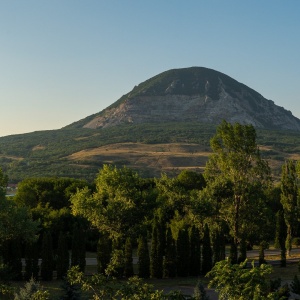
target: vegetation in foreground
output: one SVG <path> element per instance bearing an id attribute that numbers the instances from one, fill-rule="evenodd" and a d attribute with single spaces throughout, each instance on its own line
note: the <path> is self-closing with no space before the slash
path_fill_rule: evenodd
<path id="1" fill-rule="evenodd" d="M 286 268 L 286 256 L 291 253 L 293 240 L 298 237 L 299 228 L 299 163 L 289 160 L 283 165 L 280 185 L 274 185 L 267 161 L 262 158 L 256 140 L 256 132 L 252 126 L 223 122 L 211 140 L 212 154 L 207 164 L 203 175 L 184 170 L 176 178 L 169 178 L 166 174 L 154 179 L 144 179 L 131 169 L 105 165 L 100 170 L 93 186 L 80 181 L 61 179 L 33 179 L 22 182 L 15 197 L 7 199 L 5 193 L 8 178 L 0 171 L 0 215 L 1 279 L 7 287 L 7 281 L 33 278 L 51 281 L 56 270 L 56 276 L 63 278 L 71 272 L 74 281 L 69 280 L 69 284 L 79 284 L 83 289 L 89 285 L 94 294 L 95 285 L 83 276 L 86 250 L 97 250 L 98 275 L 92 276 L 92 280 L 118 278 L 131 278 L 133 271 L 133 249 L 137 249 L 138 263 L 137 274 L 142 278 L 168 278 L 194 276 L 209 274 L 212 284 L 221 293 L 226 290 L 225 282 L 230 283 L 238 273 L 237 280 L 248 278 L 244 281 L 237 281 L 241 290 L 230 291 L 230 295 L 248 289 L 252 299 L 276 299 L 281 288 L 277 281 L 276 288 L 269 289 L 268 277 L 271 269 L 264 266 L 264 251 L 273 240 L 281 252 L 281 266 Z M 244 269 L 248 247 L 259 246 L 259 267 Z M 137 279 L 124 282 L 136 287 L 127 286 L 124 290 L 144 291 L 144 283 Z M 230 243 L 230 253 L 226 261 L 225 245 Z M 22 273 L 21 257 L 25 257 L 25 269 Z M 292 290 L 296 290 L 297 282 L 295 278 Z M 120 293 L 124 287 L 119 287 L 115 293 Z M 42 265 L 37 264 L 38 258 L 42 258 Z M 159 295 L 165 297 L 174 295 Z"/>

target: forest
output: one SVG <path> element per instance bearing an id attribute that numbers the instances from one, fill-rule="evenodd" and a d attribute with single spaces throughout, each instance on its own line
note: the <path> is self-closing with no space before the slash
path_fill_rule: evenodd
<path id="1" fill-rule="evenodd" d="M 283 162 L 279 181 L 274 181 L 269 165 L 259 150 L 256 131 L 252 125 L 231 124 L 224 121 L 218 126 L 210 141 L 211 153 L 203 174 L 183 169 L 175 178 L 162 173 L 159 178 L 144 178 L 130 168 L 104 164 L 97 173 L 93 182 L 81 179 L 54 177 L 37 177 L 25 179 L 19 183 L 16 196 L 6 198 L 6 189 L 9 178 L 0 168 L 0 292 L 6 299 L 94 299 L 209 299 L 200 280 L 193 295 L 184 295 L 178 291 L 167 293 L 152 288 L 147 282 L 148 277 L 159 279 L 185 277 L 207 278 L 209 286 L 219 292 L 220 299 L 288 299 L 289 292 L 300 293 L 300 283 L 296 275 L 291 285 L 281 285 L 279 280 L 270 281 L 268 276 L 272 271 L 272 266 L 266 264 L 265 250 L 272 246 L 280 250 L 280 266 L 285 269 L 294 246 L 299 244 L 300 237 L 299 216 L 299 190 L 300 162 L 290 159 Z M 47 289 L 40 289 L 39 280 L 46 282 L 57 280 L 63 282 L 60 293 L 53 298 Z M 86 276 L 86 252 L 96 253 L 97 272 Z M 247 249 L 259 248 L 258 266 L 247 262 Z M 16 288 L 11 282 L 26 281 L 25 288 Z"/>

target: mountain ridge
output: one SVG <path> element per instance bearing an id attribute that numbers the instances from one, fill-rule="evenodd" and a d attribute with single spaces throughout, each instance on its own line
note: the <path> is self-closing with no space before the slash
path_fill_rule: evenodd
<path id="1" fill-rule="evenodd" d="M 223 119 L 233 123 L 250 124 L 258 128 L 277 130 L 291 130 L 300 131 L 300 120 L 291 114 L 292 113 L 277 105 L 271 100 L 266 99 L 256 91 L 223 73 L 203 67 L 192 67 L 190 68 L 174 69 L 163 72 L 141 83 L 108 107 L 100 112 L 66 126 L 65 128 L 88 128 L 92 129 L 103 128 L 125 124 L 153 123 L 193 121 L 218 125 Z"/>

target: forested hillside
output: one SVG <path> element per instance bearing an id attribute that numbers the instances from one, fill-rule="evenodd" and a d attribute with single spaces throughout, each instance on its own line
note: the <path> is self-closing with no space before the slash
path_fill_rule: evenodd
<path id="1" fill-rule="evenodd" d="M 177 123 L 153 124 L 125 125 L 96 130 L 86 129 L 70 129 L 34 132 L 26 134 L 9 136 L 0 138 L 0 164 L 9 177 L 11 182 L 17 182 L 25 178 L 32 177 L 59 176 L 86 179 L 92 181 L 100 168 L 106 163 L 111 163 L 121 166 L 125 165 L 134 169 L 145 177 L 160 176 L 162 171 L 174 176 L 186 167 L 202 172 L 210 152 L 209 139 L 214 135 L 216 127 L 212 125 L 193 123 Z M 270 165 L 275 176 L 279 175 L 281 166 L 285 158 L 298 158 L 300 151 L 300 137 L 297 132 L 285 131 L 257 130 L 257 137 L 262 156 L 270 160 Z M 135 143 L 135 149 L 131 150 L 124 148 L 124 143 Z M 145 161 L 139 161 L 136 156 L 137 151 L 139 156 L 150 157 Z M 201 159 L 191 159 L 198 153 Z M 182 147 L 171 147 L 173 144 L 182 145 Z M 162 157 L 168 157 L 163 162 Z M 118 148 L 119 152 L 112 150 Z M 110 146 L 106 148 L 102 146 Z"/>

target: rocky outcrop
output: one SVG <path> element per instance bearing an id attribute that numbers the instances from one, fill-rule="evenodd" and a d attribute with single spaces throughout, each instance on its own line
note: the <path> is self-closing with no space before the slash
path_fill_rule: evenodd
<path id="1" fill-rule="evenodd" d="M 300 120 L 293 116 L 291 112 L 274 104 L 274 102 L 266 99 L 261 95 L 255 91 L 224 74 L 213 70 L 202 68 L 192 68 L 188 69 L 181 69 L 168 71 L 158 75 L 134 88 L 131 92 L 124 96 L 112 106 L 91 118 L 82 126 L 85 128 L 105 128 L 122 124 L 134 123 L 135 124 L 143 123 L 176 122 L 196 122 L 218 124 L 224 119 L 232 123 L 237 122 L 244 124 L 251 124 L 257 128 L 287 130 L 300 130 Z"/>

